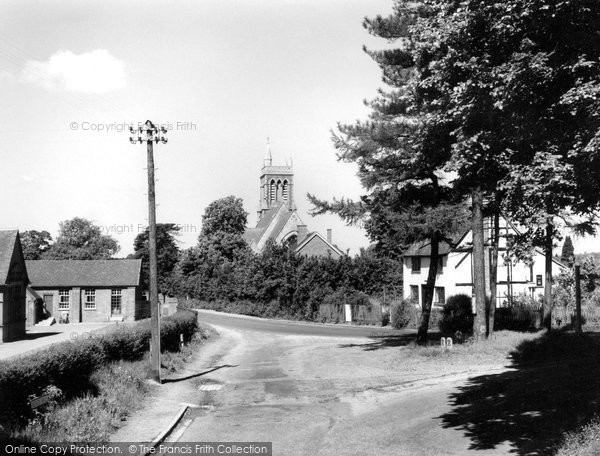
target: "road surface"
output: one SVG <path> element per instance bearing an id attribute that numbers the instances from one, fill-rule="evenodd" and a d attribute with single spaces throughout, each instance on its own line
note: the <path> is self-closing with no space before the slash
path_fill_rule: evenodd
<path id="1" fill-rule="evenodd" d="M 378 336 L 383 337 L 387 336 L 391 337 L 416 334 L 416 330 L 397 330 L 387 327 L 383 328 L 378 326 L 342 324 L 323 324 L 282 320 L 275 320 L 203 310 L 198 310 L 199 320 L 205 323 L 241 330 L 247 330 L 281 334 L 315 336 L 344 337 L 369 337 Z"/>
<path id="2" fill-rule="evenodd" d="M 450 376 L 425 379 L 412 377 L 403 370 L 385 365 L 400 349 L 396 347 L 386 347 L 371 353 L 360 347 L 373 342 L 368 337 L 374 329 L 341 328 L 239 318 L 203 312 L 199 319 L 215 326 L 221 335 L 222 352 L 213 357 L 212 364 L 216 370 L 196 378 L 194 388 L 200 394 L 192 399 L 203 408 L 191 409 L 170 437 L 170 441 L 191 442 L 273 442 L 273 455 L 421 455 L 506 454 L 511 448 L 497 447 L 491 450 L 471 450 L 471 441 L 461 429 L 443 428 L 440 417 L 450 411 L 449 394 L 465 381 L 465 376 Z"/>

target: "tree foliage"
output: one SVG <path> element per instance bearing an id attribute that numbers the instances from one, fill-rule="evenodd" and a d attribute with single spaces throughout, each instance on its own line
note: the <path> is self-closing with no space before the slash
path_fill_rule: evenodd
<path id="1" fill-rule="evenodd" d="M 243 234 L 247 221 L 247 213 L 243 208 L 243 200 L 234 196 L 228 196 L 210 203 L 206 209 L 202 219 L 203 220 L 201 234 L 203 236 L 210 236 L 219 233 Z"/>
<path id="2" fill-rule="evenodd" d="M 159 292 L 169 292 L 172 286 L 171 274 L 179 259 L 179 249 L 176 238 L 180 230 L 178 225 L 170 223 L 158 223 L 156 226 L 156 239 L 158 282 L 158 288 Z M 149 289 L 149 229 L 147 226 L 144 231 L 138 234 L 134 240 L 134 252 L 129 258 L 142 259 L 142 283 L 145 289 Z"/>
<path id="3" fill-rule="evenodd" d="M 59 234 L 55 242 L 42 255 L 42 259 L 59 259 L 63 260 L 67 259 L 78 260 L 105 259 L 110 258 L 119 251 L 120 247 L 115 239 L 107 235 L 102 234 L 101 228 L 97 226 L 92 222 L 83 218 L 76 217 L 72 219 L 64 221 L 59 223 Z"/>
<path id="4" fill-rule="evenodd" d="M 518 0 L 498 1 L 396 0 L 391 16 L 367 19 L 364 24 L 370 32 L 395 44 L 395 48 L 369 52 L 381 68 L 384 82 L 391 88 L 369 104 L 372 110 L 369 121 L 340 127 L 341 136 L 334 139 L 341 159 L 358 163 L 361 181 L 370 194 L 357 203 L 339 201 L 318 207 L 336 212 L 350 221 L 363 214 L 372 214 L 373 194 L 405 191 L 406 186 L 425 184 L 420 193 L 431 197 L 440 195 L 429 186 L 435 180 L 430 176 L 452 176 L 447 188 L 455 202 L 462 195 L 472 197 L 474 284 L 477 311 L 475 336 L 485 335 L 484 235 L 482 217 L 488 202 L 494 212 L 500 210 L 526 228 L 523 238 L 531 245 L 542 245 L 547 252 L 547 275 L 551 274 L 552 242 L 557 233 L 557 218 L 572 224 L 571 213 L 582 218 L 577 225 L 578 230 L 593 231 L 599 200 L 599 162 L 600 108 L 597 82 L 600 66 L 600 3 L 591 1 Z M 380 199 L 395 227 L 402 226 L 396 215 L 403 210 L 393 206 L 388 198 Z M 443 198 L 434 202 L 431 210 L 447 203 Z M 551 293 L 548 285 L 545 307 L 550 308 Z M 415 202 L 401 193 L 400 202 Z"/>
<path id="5" fill-rule="evenodd" d="M 575 260 L 575 256 L 574 247 L 570 236 L 567 235 L 563 244 L 561 252 L 561 261 L 571 268 Z"/>
<path id="6" fill-rule="evenodd" d="M 38 260 L 42 258 L 45 252 L 50 248 L 52 241 L 52 237 L 48 231 L 43 230 L 43 231 L 30 230 L 20 233 L 20 237 L 24 258 L 27 260 Z"/>

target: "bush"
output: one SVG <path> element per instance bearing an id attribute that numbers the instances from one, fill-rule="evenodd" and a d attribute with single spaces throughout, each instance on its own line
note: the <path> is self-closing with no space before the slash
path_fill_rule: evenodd
<path id="1" fill-rule="evenodd" d="M 382 326 L 387 326 L 389 323 L 390 325 L 390 316 L 389 312 L 383 312 L 382 315 L 382 323 L 381 321 Z"/>
<path id="2" fill-rule="evenodd" d="M 473 318 L 471 297 L 464 294 L 458 294 L 448 298 L 443 308 L 443 314 L 439 324 L 440 330 L 445 333 L 454 333 L 459 330 L 463 333 L 472 333 L 474 316 Z"/>
<path id="3" fill-rule="evenodd" d="M 401 299 L 401 300 L 394 301 L 391 303 L 390 322 L 392 327 L 396 329 L 402 329 L 410 325 L 415 318 L 416 310 L 414 301 Z"/>
<path id="4" fill-rule="evenodd" d="M 526 331 L 535 331 L 541 327 L 541 321 L 542 317 L 541 312 L 541 302 L 532 297 L 523 294 L 514 296 L 512 306 L 500 307 L 495 310 L 494 325 L 494 330 L 508 330 L 525 332 Z"/>
<path id="5" fill-rule="evenodd" d="M 61 390 L 67 399 L 74 396 L 87 393 L 95 393 L 90 377 L 100 367 L 112 361 L 140 359 L 149 349 L 150 333 L 150 323 L 147 319 L 130 326 L 122 325 L 105 334 L 99 334 L 95 337 L 79 341 L 57 343 L 35 353 L 0 362 L 0 423 L 13 423 L 32 414 L 28 402 L 29 396 L 37 396 L 51 385 Z M 197 328 L 197 315 L 193 312 L 187 310 L 162 319 L 161 328 L 161 347 L 165 350 L 178 351 L 180 334 L 184 335 L 184 341 L 190 341 Z"/>

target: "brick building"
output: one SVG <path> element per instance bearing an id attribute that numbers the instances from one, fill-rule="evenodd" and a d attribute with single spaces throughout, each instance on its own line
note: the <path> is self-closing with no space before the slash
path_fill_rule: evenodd
<path id="1" fill-rule="evenodd" d="M 42 318 L 54 317 L 58 321 L 75 323 L 79 322 L 124 321 L 135 320 L 148 317 L 150 307 L 143 295 L 141 284 L 141 259 L 116 259 L 112 260 L 31 260 L 26 262 L 31 285 L 28 295 L 28 315 L 32 316 L 32 325 Z"/>

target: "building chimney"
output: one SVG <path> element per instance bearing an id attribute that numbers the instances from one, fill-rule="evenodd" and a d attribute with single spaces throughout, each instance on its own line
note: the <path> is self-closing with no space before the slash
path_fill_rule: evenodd
<path id="1" fill-rule="evenodd" d="M 327 242 L 331 244 L 332 242 L 332 230 L 333 229 L 329 228 L 327 230 Z"/>

